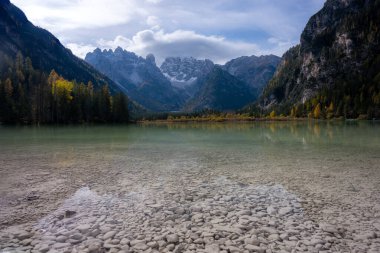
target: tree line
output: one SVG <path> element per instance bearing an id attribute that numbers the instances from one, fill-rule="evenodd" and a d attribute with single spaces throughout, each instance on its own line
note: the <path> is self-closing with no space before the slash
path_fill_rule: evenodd
<path id="1" fill-rule="evenodd" d="M 19 52 L 16 58 L 13 62 L 7 61 L 7 66 L 0 69 L 0 123 L 9 124 L 44 124 L 89 123 L 127 123 L 129 118 L 128 103 L 128 98 L 122 93 L 111 95 L 108 85 L 96 88 L 91 81 L 86 84 L 67 80 L 61 76 L 53 69 L 49 75 L 41 71 L 34 69 L 30 58 L 24 58 Z"/>
<path id="2" fill-rule="evenodd" d="M 362 80 L 346 80 L 337 76 L 334 81 L 335 83 L 332 88 L 325 87 L 319 90 L 314 96 L 302 103 L 293 103 L 289 101 L 278 105 L 272 106 L 269 111 L 265 109 L 257 103 L 244 108 L 243 112 L 249 113 L 251 116 L 260 117 L 264 117 L 268 116 L 272 118 L 278 116 L 289 116 L 293 118 L 303 118 L 326 119 L 338 118 L 351 119 L 380 119 L 380 72 L 378 72 L 373 79 L 367 80 L 363 76 Z M 378 71 L 380 64 L 380 55 L 376 60 L 376 64 L 370 64 L 376 66 L 376 71 Z M 367 71 L 372 71 L 369 66 Z"/>
<path id="3" fill-rule="evenodd" d="M 269 114 L 276 115 L 282 115 L 301 118 L 328 119 L 336 118 L 355 119 L 380 119 L 380 73 L 373 82 L 362 82 L 358 81 L 346 82 L 338 80 L 337 78 L 335 87 L 332 89 L 325 88 L 321 90 L 313 97 L 304 102 L 293 105 L 284 105 L 276 108 Z"/>

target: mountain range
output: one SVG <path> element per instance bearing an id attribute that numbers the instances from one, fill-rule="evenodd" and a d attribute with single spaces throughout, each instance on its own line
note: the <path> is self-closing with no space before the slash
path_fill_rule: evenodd
<path id="1" fill-rule="evenodd" d="M 103 50 L 97 49 L 93 52 L 87 54 L 85 60 L 111 79 L 120 86 L 125 93 L 132 99 L 147 109 L 154 111 L 175 111 L 179 109 L 183 103 L 183 100 L 179 93 L 171 84 L 156 65 L 154 55 L 149 55 L 145 58 L 140 57 L 119 47 L 115 50 Z"/>
<path id="2" fill-rule="evenodd" d="M 167 57 L 160 66 L 157 66 L 154 55 L 150 54 L 144 58 L 120 48 L 113 50 L 103 50 L 97 49 L 87 55 L 85 61 L 77 57 L 64 47 L 57 38 L 47 31 L 32 24 L 21 10 L 6 0 L 0 0 L 0 72 L 2 81 L 16 63 L 19 54 L 31 60 L 34 68 L 43 72 L 46 77 L 53 69 L 65 79 L 85 83 L 92 82 L 95 88 L 101 88 L 107 83 L 112 94 L 123 92 L 140 105 L 134 108 L 145 108 L 153 112 L 190 111 L 201 111 L 207 109 L 223 111 L 234 111 L 244 107 L 244 111 L 260 116 L 280 114 L 302 117 L 329 118 L 335 117 L 356 118 L 380 118 L 380 0 L 327 0 L 321 10 L 311 17 L 301 35 L 300 44 L 288 50 L 281 58 L 272 55 L 262 56 L 245 56 L 230 60 L 224 65 L 214 64 L 211 60 L 188 57 Z"/>
<path id="3" fill-rule="evenodd" d="M 222 66 L 218 65 L 207 59 L 202 60 L 191 57 L 167 57 L 158 69 L 154 57 L 151 53 L 146 58 L 140 57 L 119 47 L 115 51 L 97 49 L 87 54 L 85 60 L 114 81 L 134 100 L 151 111 L 201 111 L 207 109 L 225 111 L 235 110 L 255 101 L 265 85 L 273 75 L 280 60 L 278 56 L 244 57 L 233 60 Z"/>

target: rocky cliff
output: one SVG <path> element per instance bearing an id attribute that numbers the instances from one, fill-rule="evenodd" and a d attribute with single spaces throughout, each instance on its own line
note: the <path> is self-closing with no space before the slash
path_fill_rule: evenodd
<path id="1" fill-rule="evenodd" d="M 245 56 L 234 59 L 226 63 L 223 67 L 223 69 L 227 70 L 230 74 L 238 78 L 249 86 L 252 91 L 258 93 L 259 96 L 263 89 L 267 85 L 269 81 L 273 76 L 281 59 L 280 57 L 273 55 L 259 56 Z"/>
<path id="2" fill-rule="evenodd" d="M 303 116 L 316 110 L 328 117 L 336 116 L 355 117 L 362 115 L 366 117 L 379 117 L 380 91 L 380 0 L 327 0 L 323 8 L 309 20 L 301 36 L 300 44 L 285 53 L 274 77 L 264 91 L 260 101 L 261 108 L 268 111 L 275 109 L 285 113 Z"/>
<path id="3" fill-rule="evenodd" d="M 222 111 L 233 111 L 241 108 L 252 101 L 256 98 L 247 85 L 218 66 L 214 66 L 211 72 L 202 80 L 202 84 L 198 92 L 194 96 L 194 97 L 187 102 L 184 109 L 187 111 L 199 111 L 207 109 Z"/>

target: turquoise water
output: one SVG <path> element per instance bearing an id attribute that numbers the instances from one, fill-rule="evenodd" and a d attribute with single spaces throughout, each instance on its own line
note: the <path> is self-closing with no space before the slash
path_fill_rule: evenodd
<path id="1" fill-rule="evenodd" d="M 91 166 L 99 168 L 107 166 L 106 170 L 119 169 L 126 170 L 162 170 L 166 172 L 181 170 L 192 170 L 227 171 L 236 173 L 251 172 L 256 170 L 272 172 L 280 170 L 284 173 L 288 170 L 294 172 L 306 170 L 312 171 L 327 170 L 339 172 L 345 170 L 354 172 L 363 169 L 374 171 L 380 171 L 380 124 L 373 122 L 273 122 L 262 123 L 190 124 L 109 126 L 41 127 L 0 127 L 0 155 L 3 168 L 21 169 L 30 163 L 34 169 L 43 165 L 49 168 L 68 168 L 82 170 L 91 170 Z"/>
<path id="2" fill-rule="evenodd" d="M 135 152 L 139 150 L 145 154 L 158 152 L 165 156 L 170 156 L 174 153 L 186 155 L 203 151 L 216 154 L 223 153 L 228 156 L 234 154 L 246 160 L 254 160 L 261 155 L 276 155 L 284 157 L 301 157 L 306 158 L 326 156 L 349 159 L 348 155 L 362 155 L 371 159 L 378 159 L 380 155 L 380 123 L 364 122 L 337 123 L 289 122 L 270 123 L 266 122 L 249 124 L 242 123 L 234 124 L 229 123 L 223 124 L 191 124 L 157 125 L 105 126 L 45 127 L 0 127 L 0 149 L 2 153 L 35 152 L 74 151 L 89 153 L 100 152 L 110 154 L 114 153 L 128 155 L 128 152 Z"/>
<path id="3" fill-rule="evenodd" d="M 380 198 L 380 124 L 376 122 L 260 122 L 262 123 L 174 124 L 111 126 L 14 127 L 0 127 L 0 221 L 0 228 L 21 224 L 30 228 L 30 222 L 48 234 L 54 234 L 61 225 L 56 219 L 66 210 L 74 210 L 80 214 L 74 224 L 91 223 L 92 218 L 104 215 L 110 218 L 126 222 L 138 232 L 127 230 L 133 234 L 143 233 L 135 226 L 144 217 L 147 206 L 157 202 L 168 213 L 174 207 L 204 206 L 210 209 L 224 208 L 229 205 L 219 199 L 238 199 L 234 208 L 256 207 L 262 205 L 256 210 L 267 212 L 269 206 L 279 208 L 291 201 L 296 214 L 288 219 L 305 220 L 310 219 L 316 229 L 318 223 L 338 224 L 352 231 L 367 233 L 377 228 Z M 348 252 L 346 243 L 337 246 L 337 251 Z M 288 223 L 287 218 L 278 217 L 277 223 Z M 246 197 L 259 193 L 260 201 Z M 161 213 L 157 211 L 157 219 L 161 221 Z M 182 223 L 178 223 L 174 229 L 180 229 Z M 228 226 L 233 226 L 233 220 L 229 220 Z M 318 229 L 311 233 L 320 234 Z M 357 242 L 349 242 L 356 247 Z M 44 237 L 42 232 L 37 238 Z"/>

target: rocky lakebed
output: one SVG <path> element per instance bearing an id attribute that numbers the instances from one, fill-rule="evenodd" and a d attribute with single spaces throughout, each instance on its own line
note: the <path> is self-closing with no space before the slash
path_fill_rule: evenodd
<path id="1" fill-rule="evenodd" d="M 375 158 L 367 161 L 363 156 L 356 156 L 355 160 L 341 159 L 326 154 L 324 162 L 313 158 L 286 160 L 289 151 L 257 157 L 262 163 L 252 163 L 252 159 L 244 160 L 246 153 L 227 153 L 223 150 L 194 150 L 184 153 L 175 147 L 168 150 L 149 150 L 150 156 L 140 155 L 148 150 L 143 145 L 132 146 L 128 156 L 120 155 L 125 151 L 116 145 L 112 147 L 112 152 L 84 152 L 76 147 L 75 152 L 53 149 L 55 153 L 54 159 L 46 161 L 46 153 L 34 153 L 24 156 L 6 151 L 1 155 L 0 253 L 27 252 L 77 252 L 92 253 L 115 252 L 222 252 L 226 253 L 241 252 L 284 253 L 307 252 L 380 252 L 380 181 L 379 160 L 375 153 L 369 154 Z M 167 159 L 162 159 L 163 151 Z"/>

